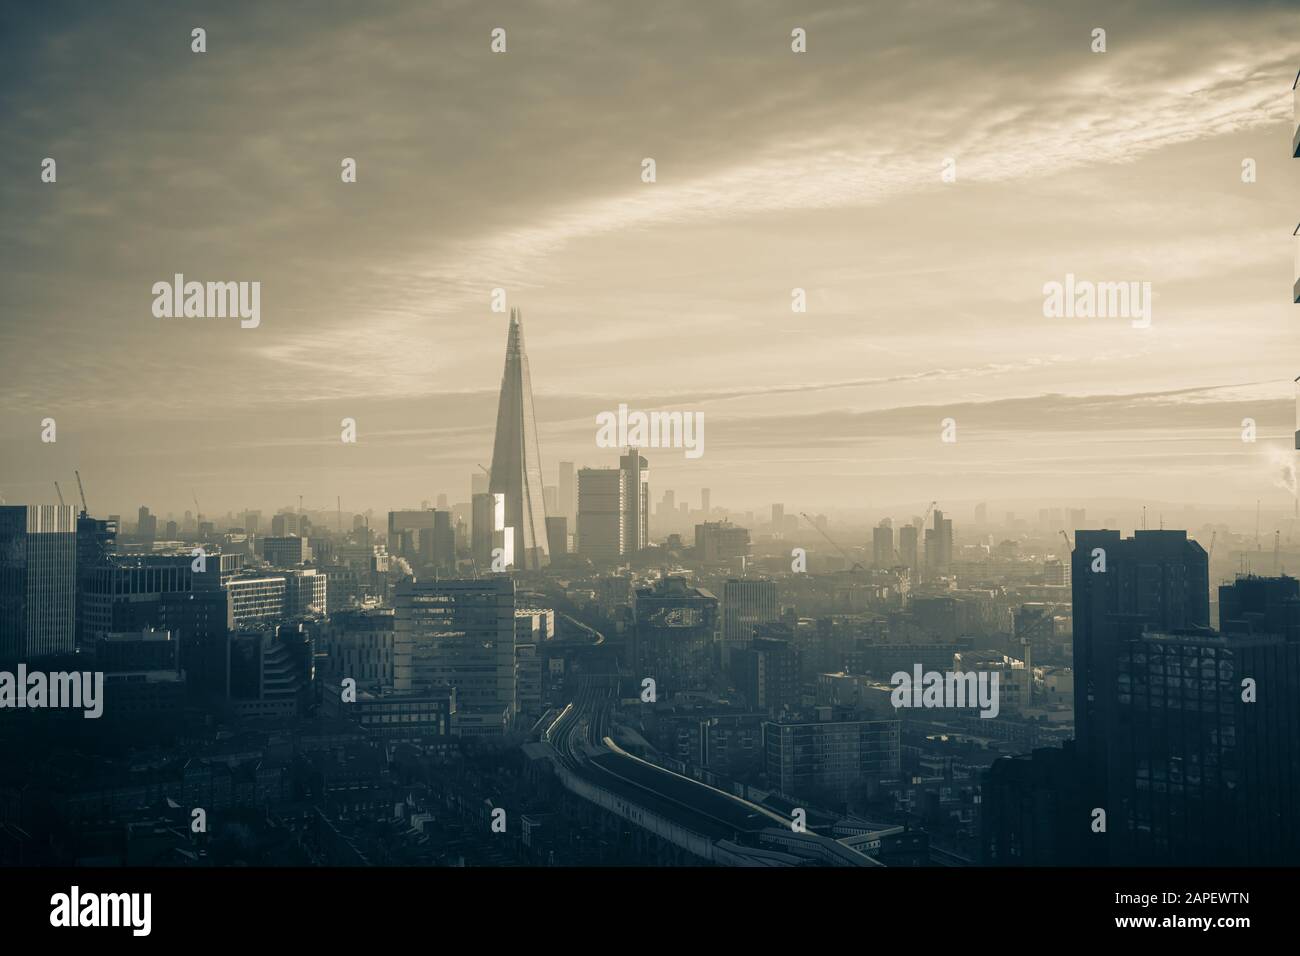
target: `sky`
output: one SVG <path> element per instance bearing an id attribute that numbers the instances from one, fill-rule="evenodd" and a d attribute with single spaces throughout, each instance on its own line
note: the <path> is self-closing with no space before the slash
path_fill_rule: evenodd
<path id="1" fill-rule="evenodd" d="M 469 500 L 470 475 L 490 459 L 508 316 L 490 310 L 495 287 L 523 312 L 546 478 L 554 483 L 559 461 L 613 466 L 617 452 L 596 446 L 596 415 L 619 408 L 704 413 L 706 453 L 650 449 L 651 489 L 737 508 L 921 514 L 926 504 L 988 501 L 992 511 L 1115 499 L 1290 510 L 1294 501 L 1295 239 L 1300 161 L 1289 158 L 1300 17 L 1292 3 L 912 3 L 662 2 L 632 6 L 586 0 L 532 3 L 37 4 L 0 10 L 0 496 L 10 503 L 49 503 L 80 468 L 93 511 L 208 512 L 289 506 L 384 510 L 436 499 Z M 152 287 L 178 273 L 198 281 L 260 281 L 261 321 L 155 318 Z M 1045 318 L 1043 286 L 1071 275 L 1096 282 L 1151 283 L 1150 328 L 1119 318 Z M 340 442 L 342 418 L 357 420 L 357 443 Z M 207 52 L 191 52 L 192 28 L 206 29 Z M 43 158 L 57 160 L 57 182 L 41 182 Z M 357 182 L 341 182 L 343 158 L 356 159 Z M 793 28 L 806 30 L 807 52 L 791 52 Z M 56 442 L 40 441 L 45 417 L 57 421 Z M 490 50 L 495 27 L 506 30 L 506 53 Z M 791 311 L 794 288 L 806 290 L 807 312 Z M 1092 52 L 1094 28 L 1106 30 L 1106 52 Z M 655 159 L 655 182 L 642 181 L 642 159 Z M 1242 441 L 1243 418 L 1256 421 L 1256 441 Z"/>

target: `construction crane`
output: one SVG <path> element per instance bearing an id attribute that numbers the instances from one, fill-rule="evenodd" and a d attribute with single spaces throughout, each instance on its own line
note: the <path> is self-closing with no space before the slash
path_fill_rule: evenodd
<path id="1" fill-rule="evenodd" d="M 850 572 L 858 570 L 865 570 L 862 564 L 853 560 L 853 558 L 819 526 L 804 512 L 800 512 L 801 517 L 834 547 L 836 548 L 847 561 L 851 562 Z"/>
<path id="2" fill-rule="evenodd" d="M 922 519 L 921 527 L 924 528 L 937 504 L 937 501 L 931 501 Z"/>
<path id="3" fill-rule="evenodd" d="M 64 499 L 60 489 L 59 484 L 55 479 L 54 484 L 59 501 L 61 507 L 65 506 Z"/>
<path id="4" fill-rule="evenodd" d="M 1073 543 L 1065 530 L 1061 529 L 1059 532 L 1066 542 L 1068 548 L 1072 551 L 1074 546 Z"/>
<path id="5" fill-rule="evenodd" d="M 77 482 L 82 505 L 83 506 L 82 513 L 88 516 L 88 507 L 84 492 L 84 487 L 78 471 L 74 469 L 74 474 L 76 477 Z"/>

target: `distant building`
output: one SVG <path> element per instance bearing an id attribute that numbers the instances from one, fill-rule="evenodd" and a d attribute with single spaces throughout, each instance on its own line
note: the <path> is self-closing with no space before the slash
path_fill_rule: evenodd
<path id="1" fill-rule="evenodd" d="M 480 573 L 490 568 L 492 559 L 494 520 L 493 496 L 488 493 L 474 493 L 472 503 L 471 534 L 471 550 L 473 560 Z"/>
<path id="2" fill-rule="evenodd" d="M 274 567 L 291 567 L 303 564 L 312 560 L 312 552 L 307 540 L 296 535 L 288 535 L 281 537 L 266 537 L 262 539 L 262 550 L 263 558 Z"/>
<path id="3" fill-rule="evenodd" d="M 649 546 L 650 491 L 649 482 L 649 471 L 647 459 L 631 448 L 628 453 L 620 457 L 620 469 L 625 475 L 625 498 L 622 504 L 623 540 L 626 553 L 635 554 Z"/>
<path id="4" fill-rule="evenodd" d="M 562 556 L 568 554 L 568 540 L 567 519 L 562 516 L 548 516 L 546 520 L 548 543 L 552 556 Z"/>
<path id="5" fill-rule="evenodd" d="M 545 566 L 549 561 L 546 540 L 544 490 L 528 357 L 525 348 L 521 312 L 517 309 L 511 309 L 506 354 L 500 390 L 493 452 L 488 492 L 504 495 L 504 527 L 511 529 L 513 562 L 516 567 L 530 571 Z M 466 705 L 463 696 L 458 702 L 458 708 Z"/>
<path id="6" fill-rule="evenodd" d="M 888 568 L 893 566 L 894 560 L 893 529 L 887 522 L 882 523 L 873 529 L 873 566 L 877 568 Z"/>
<path id="7" fill-rule="evenodd" d="M 627 475 L 622 469 L 606 468 L 582 468 L 577 475 L 578 516 L 577 535 L 577 552 L 579 556 L 594 561 L 616 561 L 626 553 L 625 525 L 623 520 L 628 498 Z"/>
<path id="8" fill-rule="evenodd" d="M 936 509 L 933 514 L 933 528 L 925 531 L 926 559 L 927 568 L 937 571 L 947 570 L 952 563 L 953 547 L 953 528 L 951 519 L 945 518 L 943 512 Z"/>
<path id="9" fill-rule="evenodd" d="M 899 529 L 899 535 L 898 542 L 900 563 L 913 570 L 919 569 L 918 558 L 918 528 L 913 525 L 905 525 Z"/>
<path id="10" fill-rule="evenodd" d="M 1044 583 L 1053 586 L 1065 586 L 1071 584 L 1071 568 L 1069 563 L 1058 559 L 1050 559 L 1044 563 Z"/>
<path id="11" fill-rule="evenodd" d="M 727 562 L 739 557 L 748 557 L 750 550 L 750 539 L 748 529 L 735 526 L 726 521 L 714 522 L 706 522 L 695 525 L 695 547 L 701 561 L 707 563 Z"/>
<path id="12" fill-rule="evenodd" d="M 755 625 L 777 621 L 780 615 L 777 585 L 774 581 L 756 579 L 732 579 L 725 582 L 722 595 L 723 638 L 721 650 L 723 667 L 728 665 L 730 651 L 748 646 L 753 639 Z"/>

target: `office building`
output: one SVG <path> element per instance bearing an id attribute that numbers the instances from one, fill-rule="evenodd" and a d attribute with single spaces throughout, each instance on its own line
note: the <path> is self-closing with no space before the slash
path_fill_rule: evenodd
<path id="1" fill-rule="evenodd" d="M 1136 531 L 1131 538 L 1122 538 L 1118 530 L 1078 530 L 1072 555 L 1073 646 L 1076 732 L 1083 782 L 1079 796 L 1088 808 L 1105 807 L 1115 752 L 1111 744 L 1120 735 L 1118 707 L 1114 691 L 1118 684 L 1117 670 L 1124 642 L 1137 639 L 1146 630 L 1172 632 L 1209 627 L 1208 562 L 1205 550 L 1182 531 Z M 1105 862 L 1111 830 L 1088 843 L 1094 862 Z"/>
<path id="2" fill-rule="evenodd" d="M 699 560 L 706 563 L 728 562 L 738 558 L 748 557 L 750 550 L 750 538 L 748 529 L 735 526 L 726 521 L 706 522 L 695 525 L 695 546 Z"/>
<path id="3" fill-rule="evenodd" d="M 503 733 L 509 726 L 515 702 L 515 650 L 514 582 L 506 576 L 477 580 L 405 580 L 399 583 L 395 592 L 394 685 L 396 691 L 422 693 L 447 686 L 456 688 L 458 720 L 475 733 Z"/>
<path id="4" fill-rule="evenodd" d="M 494 535 L 494 500 L 491 494 L 484 492 L 474 494 L 472 502 L 471 535 L 471 549 L 473 562 L 480 573 L 487 571 L 491 566 Z"/>
<path id="5" fill-rule="evenodd" d="M 737 688 L 743 696 L 751 709 L 765 714 L 778 715 L 787 710 L 796 708 L 800 702 L 801 665 L 799 652 L 792 641 L 760 636 L 742 648 L 734 648 L 731 652 L 731 672 Z"/>
<path id="6" fill-rule="evenodd" d="M 277 622 L 287 618 L 290 599 L 287 592 L 290 585 L 283 574 L 253 572 L 231 578 L 225 585 L 230 598 L 234 629 L 245 629 L 261 624 Z"/>
<path id="7" fill-rule="evenodd" d="M 622 505 L 623 536 L 625 553 L 635 554 L 649 546 L 649 527 L 650 505 L 649 472 L 647 460 L 637 452 L 630 450 L 620 458 L 620 469 L 625 475 L 624 487 L 625 495 Z"/>
<path id="8" fill-rule="evenodd" d="M 627 474 L 623 469 L 605 468 L 582 468 L 577 475 L 578 515 L 577 538 L 577 552 L 579 556 L 594 561 L 616 561 L 626 553 L 625 525 L 624 518 L 628 494 L 627 487 Z"/>
<path id="9" fill-rule="evenodd" d="M 558 515 L 567 519 L 570 525 L 574 524 L 577 513 L 576 478 L 575 463 L 570 461 L 560 461 L 559 466 L 559 482 L 558 486 L 559 502 Z"/>
<path id="10" fill-rule="evenodd" d="M 918 558 L 918 528 L 914 525 L 905 525 L 899 529 L 898 543 L 900 564 L 914 570 L 919 569 Z"/>
<path id="11" fill-rule="evenodd" d="M 390 609 L 344 611 L 331 616 L 328 620 L 311 622 L 311 630 L 316 656 L 316 668 L 323 681 L 328 679 L 334 687 L 341 686 L 341 681 L 348 678 L 355 680 L 358 689 L 379 690 L 392 690 L 394 686 L 395 644 L 395 613 Z"/>
<path id="12" fill-rule="evenodd" d="M 898 778 L 900 767 L 900 722 L 896 720 L 791 720 L 767 721 L 764 725 L 765 766 L 768 784 L 787 798 L 795 800 L 817 797 L 854 805 L 874 797 L 880 784 Z"/>
<path id="13" fill-rule="evenodd" d="M 730 652 L 734 649 L 745 647 L 753 640 L 756 625 L 778 621 L 780 616 L 777 585 L 774 581 L 755 579 L 731 579 L 724 583 L 722 601 L 723 628 L 722 633 L 722 663 L 724 667 L 728 666 Z"/>
<path id="14" fill-rule="evenodd" d="M 951 519 L 945 518 L 943 512 L 937 509 L 933 512 L 933 527 L 925 531 L 926 567 L 934 571 L 943 571 L 948 569 L 952 562 L 953 548 L 953 529 Z"/>
<path id="15" fill-rule="evenodd" d="M 149 507 L 141 506 L 138 512 L 137 537 L 141 542 L 152 543 L 157 537 L 157 517 L 151 514 Z"/>
<path id="16" fill-rule="evenodd" d="M 873 529 L 873 567 L 884 569 L 892 567 L 894 563 L 893 529 L 887 519 Z"/>
<path id="17" fill-rule="evenodd" d="M 9 662 L 75 652 L 76 646 L 77 572 L 78 536 L 72 507 L 34 504 L 30 506 L 0 506 L 0 661 Z"/>
<path id="18" fill-rule="evenodd" d="M 546 520 L 548 544 L 551 555 L 555 557 L 567 555 L 568 551 L 568 540 L 567 519 L 562 516 L 548 516 Z"/>
<path id="19" fill-rule="evenodd" d="M 274 567 L 291 567 L 303 564 L 313 559 L 312 551 L 307 541 L 295 534 L 281 537 L 266 537 L 262 539 L 262 552 L 264 560 Z"/>

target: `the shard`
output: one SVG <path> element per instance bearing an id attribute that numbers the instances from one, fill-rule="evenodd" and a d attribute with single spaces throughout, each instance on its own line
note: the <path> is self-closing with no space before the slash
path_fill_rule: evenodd
<path id="1" fill-rule="evenodd" d="M 520 311 L 512 308 L 500 395 L 489 487 L 489 493 L 502 496 L 504 513 L 497 526 L 513 536 L 513 547 L 505 545 L 507 559 L 514 567 L 530 570 L 545 566 L 549 562 L 542 474 L 529 366 L 525 350 Z"/>

